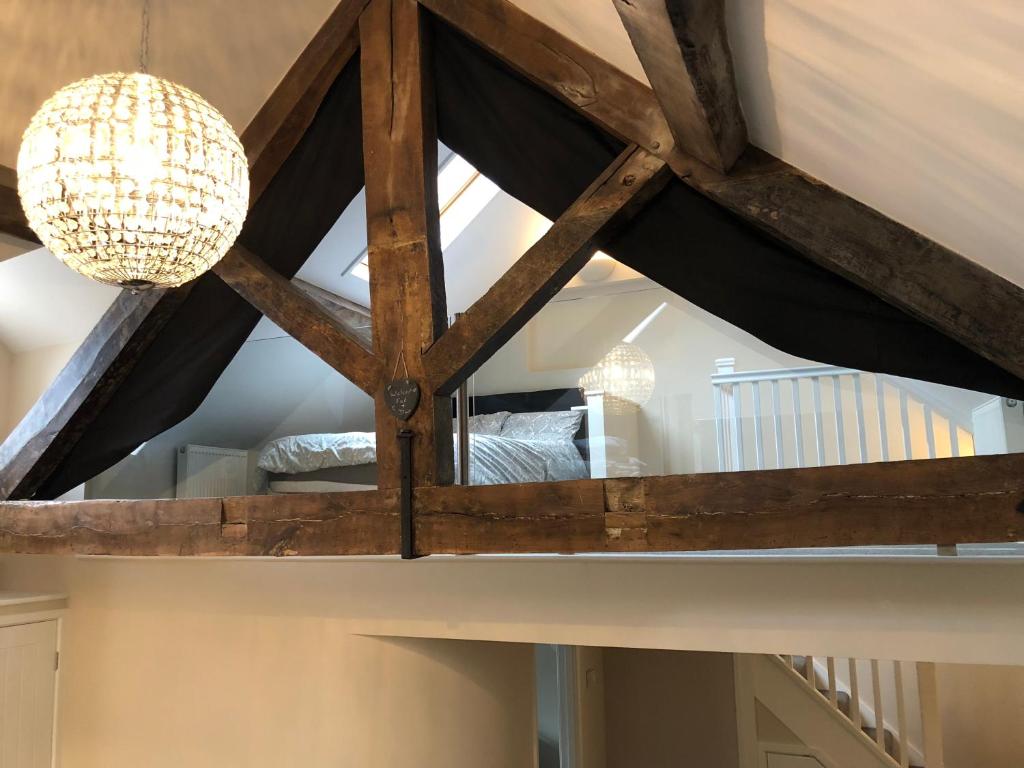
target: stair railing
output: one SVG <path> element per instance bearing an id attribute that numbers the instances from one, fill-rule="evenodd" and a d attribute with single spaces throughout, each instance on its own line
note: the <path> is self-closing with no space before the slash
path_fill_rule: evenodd
<path id="1" fill-rule="evenodd" d="M 846 676 L 839 675 L 841 659 L 826 656 L 822 665 L 811 655 L 804 656 L 782 655 L 781 659 L 791 670 L 795 679 L 822 697 L 832 708 L 873 741 L 886 761 L 901 768 L 910 768 L 920 763 L 922 768 L 944 768 L 942 741 L 941 715 L 938 704 L 937 678 L 935 664 L 930 662 L 916 662 L 914 669 L 917 681 L 917 696 L 908 701 L 905 683 L 905 661 L 886 663 L 875 659 L 869 660 L 871 681 L 860 681 L 858 659 L 846 659 Z M 910 709 L 918 706 L 922 733 L 920 746 L 910 744 Z M 883 682 L 893 691 L 894 713 L 887 713 Z M 863 700 L 866 685 L 870 686 L 870 699 Z M 894 715 L 896 720 L 885 719 Z"/>
<path id="2" fill-rule="evenodd" d="M 946 430 L 949 456 L 973 455 L 970 417 L 928 391 L 928 385 L 897 377 L 826 365 L 784 369 L 735 372 L 735 358 L 718 358 L 712 380 L 719 471 L 813 466 L 937 457 L 937 430 Z M 911 421 L 913 411 L 920 409 L 924 427 L 924 448 L 915 450 Z M 869 435 L 868 420 L 872 410 L 878 428 Z M 899 437 L 900 450 L 890 450 L 890 435 Z M 887 405 L 893 394 L 897 397 L 896 413 L 891 413 Z M 745 403 L 749 403 L 751 417 L 745 418 Z M 804 420 L 808 418 L 812 421 L 809 436 Z M 830 400 L 831 415 L 825 409 L 826 399 Z M 813 442 L 813 450 L 808 450 L 807 442 Z"/>

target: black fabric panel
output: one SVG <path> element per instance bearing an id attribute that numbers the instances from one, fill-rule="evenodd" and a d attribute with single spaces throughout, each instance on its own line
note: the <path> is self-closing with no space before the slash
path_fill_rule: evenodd
<path id="1" fill-rule="evenodd" d="M 689 301 L 785 352 L 815 361 L 936 382 L 1016 398 L 1024 397 L 1024 383 L 974 352 L 840 276 L 821 268 L 675 179 L 603 250 Z M 554 220 L 622 150 L 622 144 L 551 95 L 537 87 L 445 23 L 432 18 L 439 138 L 512 196 Z"/>
<path id="2" fill-rule="evenodd" d="M 56 497 L 118 462 L 143 442 L 178 424 L 196 410 L 259 321 L 261 314 L 211 272 L 198 279 L 193 291 L 150 346 L 114 396 L 35 498 Z M 344 69 L 330 89 L 311 126 L 249 214 L 238 240 L 288 278 L 295 274 L 363 186 L 359 60 L 357 55 Z"/>

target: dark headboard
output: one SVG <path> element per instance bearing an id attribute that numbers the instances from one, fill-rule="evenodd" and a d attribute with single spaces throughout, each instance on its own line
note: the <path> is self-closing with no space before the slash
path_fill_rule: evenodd
<path id="1" fill-rule="evenodd" d="M 469 398 L 469 414 L 483 414 L 507 411 L 514 413 L 523 413 L 553 411 L 566 411 L 578 406 L 587 405 L 581 388 L 563 388 L 524 392 L 517 392 L 475 396 Z M 589 461 L 588 425 L 585 415 L 574 438 L 574 442 L 585 461 Z M 457 415 L 457 402 L 453 400 L 453 415 Z"/>

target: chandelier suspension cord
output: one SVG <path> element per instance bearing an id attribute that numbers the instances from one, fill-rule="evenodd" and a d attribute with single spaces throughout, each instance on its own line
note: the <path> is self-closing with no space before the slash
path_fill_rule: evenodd
<path id="1" fill-rule="evenodd" d="M 142 17 L 139 62 L 139 69 L 141 73 L 148 74 L 149 44 L 150 10 L 150 0 L 143 0 L 142 5 Z"/>

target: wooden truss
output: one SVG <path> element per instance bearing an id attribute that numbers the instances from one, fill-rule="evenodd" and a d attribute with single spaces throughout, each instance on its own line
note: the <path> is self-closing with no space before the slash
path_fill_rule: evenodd
<path id="1" fill-rule="evenodd" d="M 1024 538 L 1024 456 L 997 456 L 786 470 L 477 487 L 452 486 L 451 393 L 561 289 L 597 248 L 675 174 L 691 187 L 809 258 L 912 314 L 1010 372 L 1024 379 L 1023 290 L 748 144 L 724 26 L 723 0 L 614 0 L 654 90 L 650 89 L 503 0 L 342 0 L 241 137 L 250 159 L 253 202 L 258 199 L 308 127 L 331 84 L 353 54 L 360 57 L 373 336 L 311 289 L 286 280 L 240 244 L 215 268 L 219 278 L 376 400 L 379 491 L 173 501 L 0 502 L 0 552 L 156 555 L 333 555 L 398 553 L 402 488 L 398 430 L 412 432 L 411 506 L 417 553 L 668 551 L 711 549 L 1005 541 Z M 448 22 L 522 74 L 628 144 L 627 148 L 507 273 L 448 329 L 436 197 L 436 148 L 427 10 Z M 0 449 L 0 499 L 29 498 L 46 481 L 191 289 L 189 285 L 171 291 L 121 295 L 33 410 Z M 387 405 L 386 390 L 400 362 L 423 394 L 415 411 L 402 422 Z M 0 174 L 0 231 L 31 241 L 8 174 Z"/>

